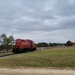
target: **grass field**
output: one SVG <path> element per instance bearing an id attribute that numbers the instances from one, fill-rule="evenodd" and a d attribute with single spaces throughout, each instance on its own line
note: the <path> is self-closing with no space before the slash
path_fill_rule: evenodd
<path id="1" fill-rule="evenodd" d="M 75 47 L 61 47 L 57 48 L 53 48 L 42 51 L 42 50 L 37 51 L 33 52 L 26 53 L 14 55 L 12 56 L 1 58 L 0 59 L 0 67 L 13 67 L 11 68 L 18 67 L 65 67 L 63 68 L 68 67 L 75 67 Z"/>

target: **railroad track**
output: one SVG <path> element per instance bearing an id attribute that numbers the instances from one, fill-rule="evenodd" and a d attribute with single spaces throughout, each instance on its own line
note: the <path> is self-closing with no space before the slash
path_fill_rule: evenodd
<path id="1" fill-rule="evenodd" d="M 0 58 L 5 57 L 12 56 L 13 55 L 17 55 L 15 54 L 12 53 L 8 54 L 0 55 Z"/>

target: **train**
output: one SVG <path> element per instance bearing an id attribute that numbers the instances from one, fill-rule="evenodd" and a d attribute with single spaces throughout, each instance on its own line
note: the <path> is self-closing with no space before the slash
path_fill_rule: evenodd
<path id="1" fill-rule="evenodd" d="M 25 39 L 16 39 L 15 44 L 13 48 L 13 51 L 12 52 L 16 54 L 21 53 L 27 52 L 31 52 L 36 50 L 36 46 L 34 42 L 35 41 L 33 41 L 29 39 L 23 40 Z"/>

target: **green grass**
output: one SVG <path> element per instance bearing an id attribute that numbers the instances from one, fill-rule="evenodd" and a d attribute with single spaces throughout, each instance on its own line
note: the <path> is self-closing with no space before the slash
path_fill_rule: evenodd
<path id="1" fill-rule="evenodd" d="M 75 47 L 65 47 L 61 48 L 54 48 L 42 51 L 42 50 L 37 51 L 33 52 L 20 54 L 8 57 L 2 58 L 0 58 L 0 66 L 3 67 L 75 67 Z"/>

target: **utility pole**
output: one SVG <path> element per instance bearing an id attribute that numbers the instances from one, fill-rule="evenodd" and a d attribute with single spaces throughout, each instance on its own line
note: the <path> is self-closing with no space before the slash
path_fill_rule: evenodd
<path id="1" fill-rule="evenodd" d="M 12 37 L 13 35 L 13 30 L 12 32 Z"/>
<path id="2" fill-rule="evenodd" d="M 13 47 L 13 41 L 11 41 L 12 49 Z M 13 30 L 12 32 L 12 38 L 13 36 Z"/>

